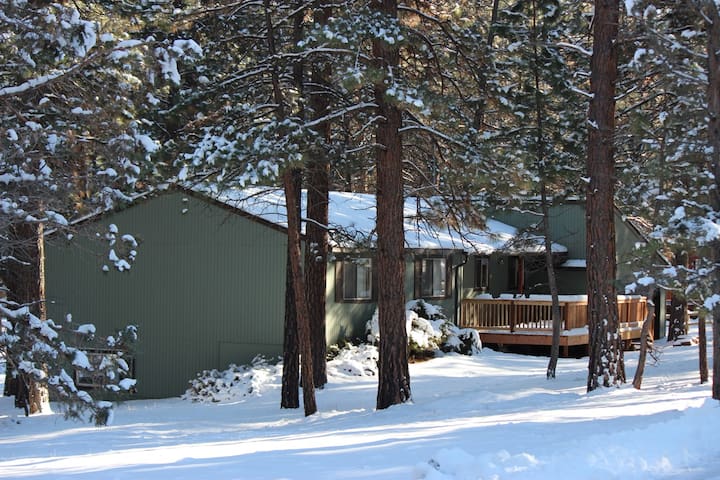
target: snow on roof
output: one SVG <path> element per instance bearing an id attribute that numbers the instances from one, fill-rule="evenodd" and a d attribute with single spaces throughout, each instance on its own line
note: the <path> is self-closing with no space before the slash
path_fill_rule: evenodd
<path id="1" fill-rule="evenodd" d="M 519 239 L 518 232 L 516 228 L 494 219 L 487 219 L 484 230 L 468 229 L 455 229 L 447 224 L 441 225 L 433 224 L 421 214 L 429 212 L 431 207 L 426 200 L 410 197 L 405 200 L 404 215 L 405 247 L 412 249 L 456 249 L 485 255 L 503 249 L 513 252 L 543 252 L 543 243 L 540 237 Z M 329 218 L 330 242 L 333 247 L 354 247 L 358 245 L 373 245 L 376 239 L 375 230 L 376 208 L 375 195 L 349 192 L 330 192 Z M 275 224 L 286 227 L 287 221 L 284 193 L 282 189 L 263 187 L 253 187 L 240 190 L 225 190 L 215 195 L 216 199 L 228 205 Z M 568 251 L 563 245 L 553 244 L 553 251 L 560 252 Z M 306 192 L 302 191 L 302 212 L 306 211 Z"/>
<path id="2" fill-rule="evenodd" d="M 560 265 L 560 267 L 567 268 L 586 268 L 586 259 L 569 259 Z"/>

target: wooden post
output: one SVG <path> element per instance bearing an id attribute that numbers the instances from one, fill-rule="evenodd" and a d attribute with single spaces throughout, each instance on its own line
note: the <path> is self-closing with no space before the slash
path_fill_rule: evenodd
<path id="1" fill-rule="evenodd" d="M 510 306 L 510 332 L 513 333 L 515 332 L 515 327 L 517 311 L 517 305 L 515 301 L 511 301 Z"/>

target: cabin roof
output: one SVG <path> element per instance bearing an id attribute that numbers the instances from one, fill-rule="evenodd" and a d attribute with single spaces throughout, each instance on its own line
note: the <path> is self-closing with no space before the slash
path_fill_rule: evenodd
<path id="1" fill-rule="evenodd" d="M 405 198 L 404 215 L 405 247 L 411 249 L 463 250 L 471 253 L 488 254 L 500 250 L 512 252 L 544 252 L 544 245 L 540 237 L 521 235 L 515 227 L 494 219 L 488 219 L 483 229 L 451 226 L 448 222 L 431 221 L 433 210 L 431 205 L 427 200 L 417 197 Z M 356 248 L 360 246 L 372 246 L 375 242 L 376 199 L 374 194 L 332 191 L 329 195 L 329 224 L 331 244 L 334 248 Z M 243 189 L 223 190 L 212 195 L 217 201 L 236 208 L 270 223 L 287 228 L 287 219 L 284 193 L 282 189 L 263 187 L 252 187 Z M 304 190 L 301 196 L 302 212 L 306 211 L 307 194 Z M 564 252 L 568 250 L 562 245 L 554 243 L 553 252 Z"/>

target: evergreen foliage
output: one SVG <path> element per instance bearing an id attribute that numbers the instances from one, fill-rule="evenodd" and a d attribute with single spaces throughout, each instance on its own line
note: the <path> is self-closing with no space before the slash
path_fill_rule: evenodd
<path id="1" fill-rule="evenodd" d="M 73 378 L 60 370 L 60 358 L 78 358 L 85 354 L 68 339 L 60 340 L 56 331 L 62 324 L 45 318 L 44 295 L 44 230 L 55 229 L 58 235 L 73 229 L 69 220 L 110 207 L 151 186 L 162 167 L 152 161 L 159 148 L 151 116 L 163 88 L 179 81 L 178 62 L 199 57 L 200 47 L 189 39 L 153 37 L 147 30 L 167 14 L 167 2 L 146 2 L 135 7 L 99 2 L 52 3 L 10 0 L 0 7 L 0 64 L 0 180 L 0 275 L 5 295 L 0 301 L 6 334 L 1 343 L 11 367 L 10 377 L 19 376 L 14 386 L 30 388 L 30 399 L 15 392 L 18 404 L 34 413 L 41 408 L 39 384 L 49 388 L 57 398 L 69 401 L 72 416 L 84 406 L 99 414 L 99 404 L 73 384 Z M 112 242 L 110 259 L 121 270 L 130 266 L 135 254 L 134 248 L 120 250 L 115 242 L 115 232 L 109 232 L 107 240 Z M 117 356 L 108 358 L 109 365 L 123 360 Z"/>

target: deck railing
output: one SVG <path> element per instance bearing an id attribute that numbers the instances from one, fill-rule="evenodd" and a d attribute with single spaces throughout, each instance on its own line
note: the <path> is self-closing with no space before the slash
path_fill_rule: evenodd
<path id="1" fill-rule="evenodd" d="M 466 299 L 461 302 L 461 327 L 483 330 L 507 330 L 511 332 L 526 331 L 552 330 L 552 303 L 550 299 L 545 299 L 518 297 L 520 298 L 486 298 Z M 562 321 L 561 330 L 570 330 L 576 328 L 581 328 L 587 325 L 587 298 L 561 296 L 560 307 L 560 313 Z M 647 311 L 646 299 L 640 296 L 618 296 L 619 318 L 621 325 L 634 322 L 643 322 Z"/>

